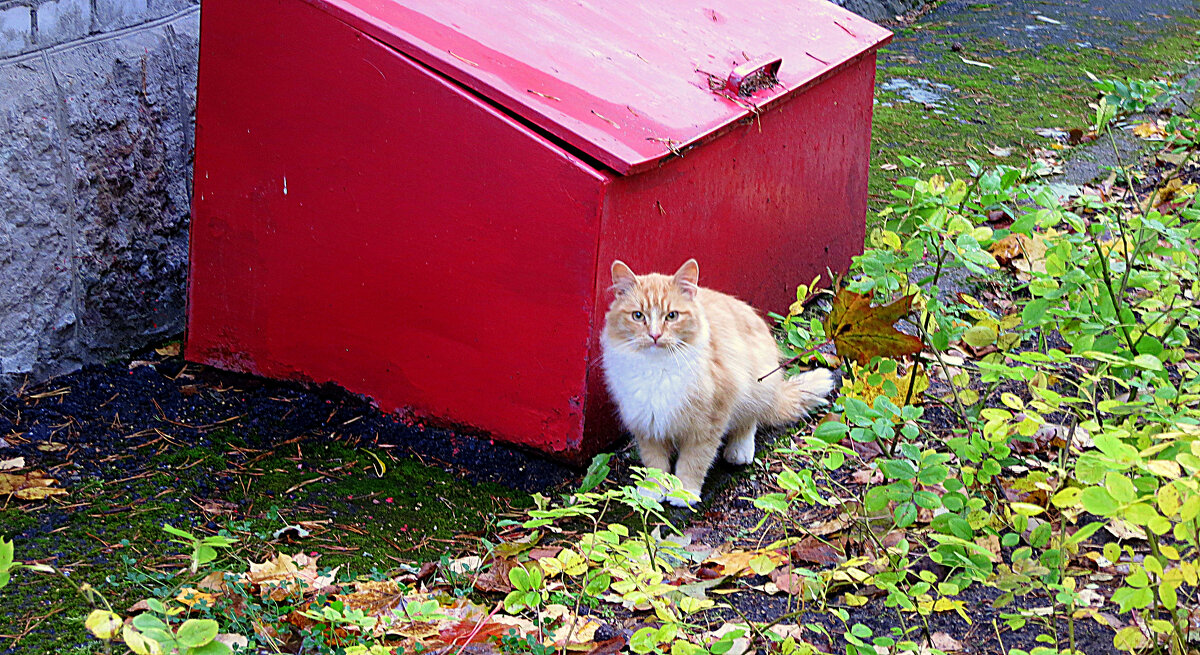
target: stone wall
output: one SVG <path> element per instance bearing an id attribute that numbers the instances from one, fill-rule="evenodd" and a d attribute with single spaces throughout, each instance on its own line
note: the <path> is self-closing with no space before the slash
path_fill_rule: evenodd
<path id="1" fill-rule="evenodd" d="M 0 0 L 0 383 L 31 377 L 41 379 L 144 346 L 183 330 L 192 142 L 200 9 L 194 0 Z"/>

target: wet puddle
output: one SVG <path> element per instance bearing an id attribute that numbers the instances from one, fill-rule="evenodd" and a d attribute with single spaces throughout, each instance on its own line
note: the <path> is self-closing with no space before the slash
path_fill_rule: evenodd
<path id="1" fill-rule="evenodd" d="M 952 90 L 952 86 L 922 78 L 909 79 L 900 77 L 895 77 L 882 82 L 879 88 L 881 91 L 894 93 L 900 96 L 905 101 L 917 103 L 934 107 L 934 113 L 940 114 L 944 112 L 936 108 L 944 106 L 948 95 Z M 879 103 L 884 106 L 892 106 L 889 102 L 883 101 Z"/>

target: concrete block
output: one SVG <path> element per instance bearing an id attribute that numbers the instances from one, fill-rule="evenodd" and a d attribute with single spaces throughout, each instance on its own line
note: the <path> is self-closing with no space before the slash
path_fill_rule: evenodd
<path id="1" fill-rule="evenodd" d="M 10 56 L 24 52 L 32 48 L 33 35 L 32 20 L 32 10 L 29 6 L 17 5 L 4 8 L 0 8 L 0 57 Z"/>
<path id="2" fill-rule="evenodd" d="M 35 9 L 36 23 L 36 45 L 40 47 L 61 43 L 86 36 L 91 30 L 92 13 L 90 0 L 54 0 L 37 5 Z"/>
<path id="3" fill-rule="evenodd" d="M 156 16 L 164 16 L 184 9 L 194 5 L 199 4 L 199 0 L 148 0 L 150 13 Z"/>
<path id="4" fill-rule="evenodd" d="M 149 0 L 96 0 L 93 27 L 95 31 L 108 31 L 137 24 L 160 16 L 152 14 L 149 9 Z"/>
<path id="5" fill-rule="evenodd" d="M 74 345 L 71 235 L 74 228 L 66 187 L 62 137 L 55 120 L 54 84 L 41 62 L 35 59 L 21 66 L 0 66 L 0 115 L 0 373 L 7 375 L 32 374 L 39 377 L 69 369 L 79 361 Z"/>
<path id="6" fill-rule="evenodd" d="M 58 71 L 71 71 L 70 75 L 60 74 L 68 125 L 67 146 L 78 174 L 75 187 L 79 219 L 77 274 L 81 350 L 91 357 L 104 358 L 183 330 L 189 209 L 190 155 L 184 145 L 190 141 L 192 107 L 182 106 L 180 84 L 184 69 L 196 65 L 171 46 L 179 26 L 160 26 L 52 54 L 51 65 Z"/>
<path id="7" fill-rule="evenodd" d="M 183 330 L 193 118 L 199 18 L 194 12 L 168 24 L 134 29 L 117 37 L 69 46 L 49 54 L 49 69 L 41 59 L 0 62 L 0 257 L 0 387 L 21 375 L 40 380 L 146 346 Z"/>

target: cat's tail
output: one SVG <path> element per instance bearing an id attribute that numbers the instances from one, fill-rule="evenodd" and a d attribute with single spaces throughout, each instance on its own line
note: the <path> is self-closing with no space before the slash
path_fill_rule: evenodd
<path id="1" fill-rule="evenodd" d="M 836 386 L 836 378 L 829 369 L 816 369 L 795 376 L 785 380 L 779 385 L 775 400 L 776 423 L 783 424 L 796 422 L 813 410 L 828 403 L 826 397 Z"/>

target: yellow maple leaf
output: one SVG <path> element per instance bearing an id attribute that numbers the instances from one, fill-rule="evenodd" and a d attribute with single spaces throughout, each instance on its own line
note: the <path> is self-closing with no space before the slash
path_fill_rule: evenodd
<path id="1" fill-rule="evenodd" d="M 886 397 L 898 406 L 903 406 L 907 397 L 908 404 L 923 404 L 923 393 L 928 389 L 930 382 L 926 373 L 922 370 L 918 370 L 914 378 L 911 369 L 902 369 L 898 364 L 894 366 L 886 365 L 882 361 L 875 367 L 854 367 L 854 382 L 846 385 L 843 389 L 842 394 L 861 400 L 869 406 L 873 406 L 876 399 L 880 397 Z M 877 366 L 887 366 L 888 372 L 880 372 Z M 908 391 L 911 383 L 914 388 L 910 399 Z"/>
<path id="2" fill-rule="evenodd" d="M 1131 129 L 1133 133 L 1140 138 L 1149 140 L 1154 139 L 1161 139 L 1166 133 L 1158 123 L 1154 121 L 1149 121 L 1138 125 Z"/>
<path id="3" fill-rule="evenodd" d="M 56 479 L 48 477 L 38 470 L 23 474 L 0 473 L 0 497 L 12 495 L 21 500 L 42 500 L 51 496 L 68 494 L 67 490 L 52 486 L 57 483 Z"/>

